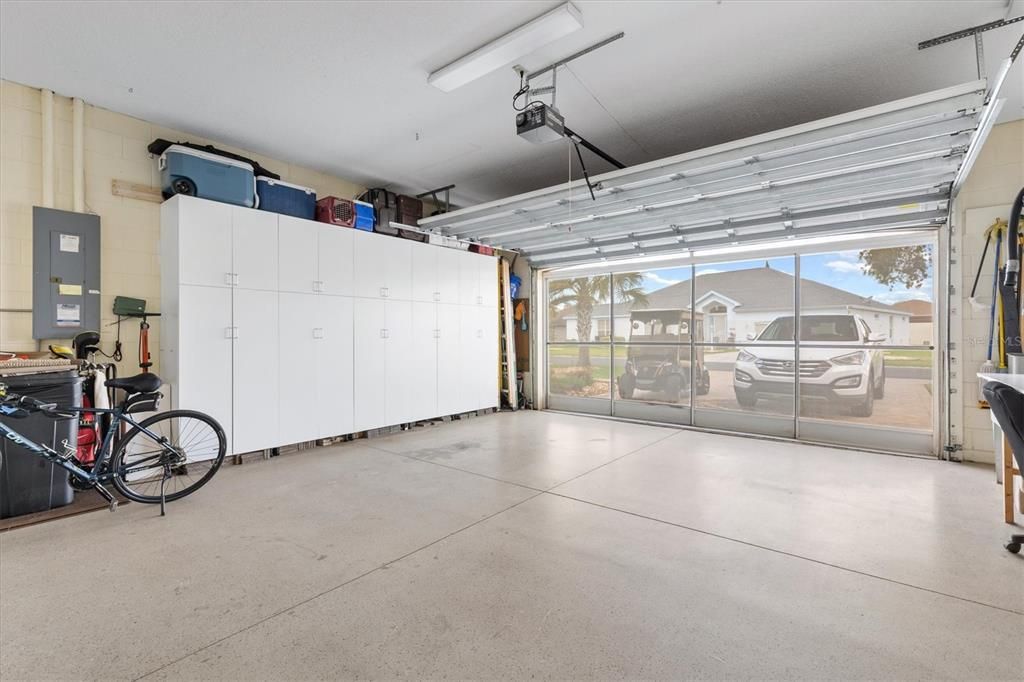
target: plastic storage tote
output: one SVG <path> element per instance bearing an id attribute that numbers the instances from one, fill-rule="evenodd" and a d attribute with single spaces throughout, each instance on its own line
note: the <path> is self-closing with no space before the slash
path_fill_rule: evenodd
<path id="1" fill-rule="evenodd" d="M 73 491 L 68 480 L 68 472 L 44 460 L 7 439 L 0 439 L 0 455 L 3 463 L 0 469 L 0 519 L 43 511 L 69 504 L 73 501 Z M 64 371 L 0 377 L 12 393 L 31 396 L 46 402 L 55 402 L 61 405 L 82 405 L 82 379 L 76 370 Z M 0 417 L 5 424 L 27 438 L 62 452 L 63 443 L 76 444 L 78 436 L 78 417 L 53 419 L 34 412 L 27 417 L 19 419 Z"/>
<path id="2" fill-rule="evenodd" d="M 373 231 L 375 221 L 374 206 L 366 202 L 356 200 L 353 202 L 355 209 L 355 220 L 353 226 L 357 229 L 368 231 Z"/>
<path id="3" fill-rule="evenodd" d="M 316 218 L 317 204 L 316 194 L 313 189 L 262 176 L 256 178 L 259 209 L 310 220 Z"/>
<path id="4" fill-rule="evenodd" d="M 177 194 L 183 194 L 253 208 L 257 202 L 255 173 L 252 166 L 248 163 L 179 145 L 172 145 L 160 156 L 158 164 L 161 174 L 161 182 L 164 199 Z"/>

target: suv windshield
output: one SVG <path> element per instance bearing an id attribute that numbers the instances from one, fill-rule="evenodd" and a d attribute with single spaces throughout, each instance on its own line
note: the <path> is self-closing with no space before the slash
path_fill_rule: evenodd
<path id="1" fill-rule="evenodd" d="M 859 338 L 854 317 L 847 315 L 810 315 L 800 317 L 801 331 L 801 340 L 809 342 L 857 342 Z M 757 341 L 792 341 L 794 337 L 794 317 L 778 317 L 759 335 Z"/>

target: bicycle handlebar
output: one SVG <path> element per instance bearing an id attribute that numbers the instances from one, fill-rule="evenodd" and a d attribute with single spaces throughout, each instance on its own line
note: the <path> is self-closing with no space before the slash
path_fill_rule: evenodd
<path id="1" fill-rule="evenodd" d="M 32 397 L 15 394 L 4 391 L 0 396 L 0 404 L 12 410 L 8 415 L 13 417 L 26 416 L 30 413 L 35 412 L 41 412 L 48 416 L 52 417 L 73 416 L 61 413 L 57 411 L 58 403 L 47 403 Z M 26 414 L 20 415 L 16 414 L 19 409 Z"/>

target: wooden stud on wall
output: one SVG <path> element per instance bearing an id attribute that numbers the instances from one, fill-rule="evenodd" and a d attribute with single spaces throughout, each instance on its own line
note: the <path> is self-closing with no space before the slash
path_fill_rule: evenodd
<path id="1" fill-rule="evenodd" d="M 162 203 L 164 200 L 160 189 L 137 183 L 121 180 L 114 179 L 111 183 L 111 190 L 113 195 L 118 196 L 156 203 Z"/>

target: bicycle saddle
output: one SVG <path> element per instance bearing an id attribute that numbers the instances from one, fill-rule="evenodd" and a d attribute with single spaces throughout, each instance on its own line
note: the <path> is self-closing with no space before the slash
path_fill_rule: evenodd
<path id="1" fill-rule="evenodd" d="M 134 376 L 122 378 L 113 379 L 105 381 L 105 386 L 117 389 L 121 389 L 130 394 L 157 391 L 162 385 L 162 380 L 156 375 L 152 373 L 142 373 Z"/>

